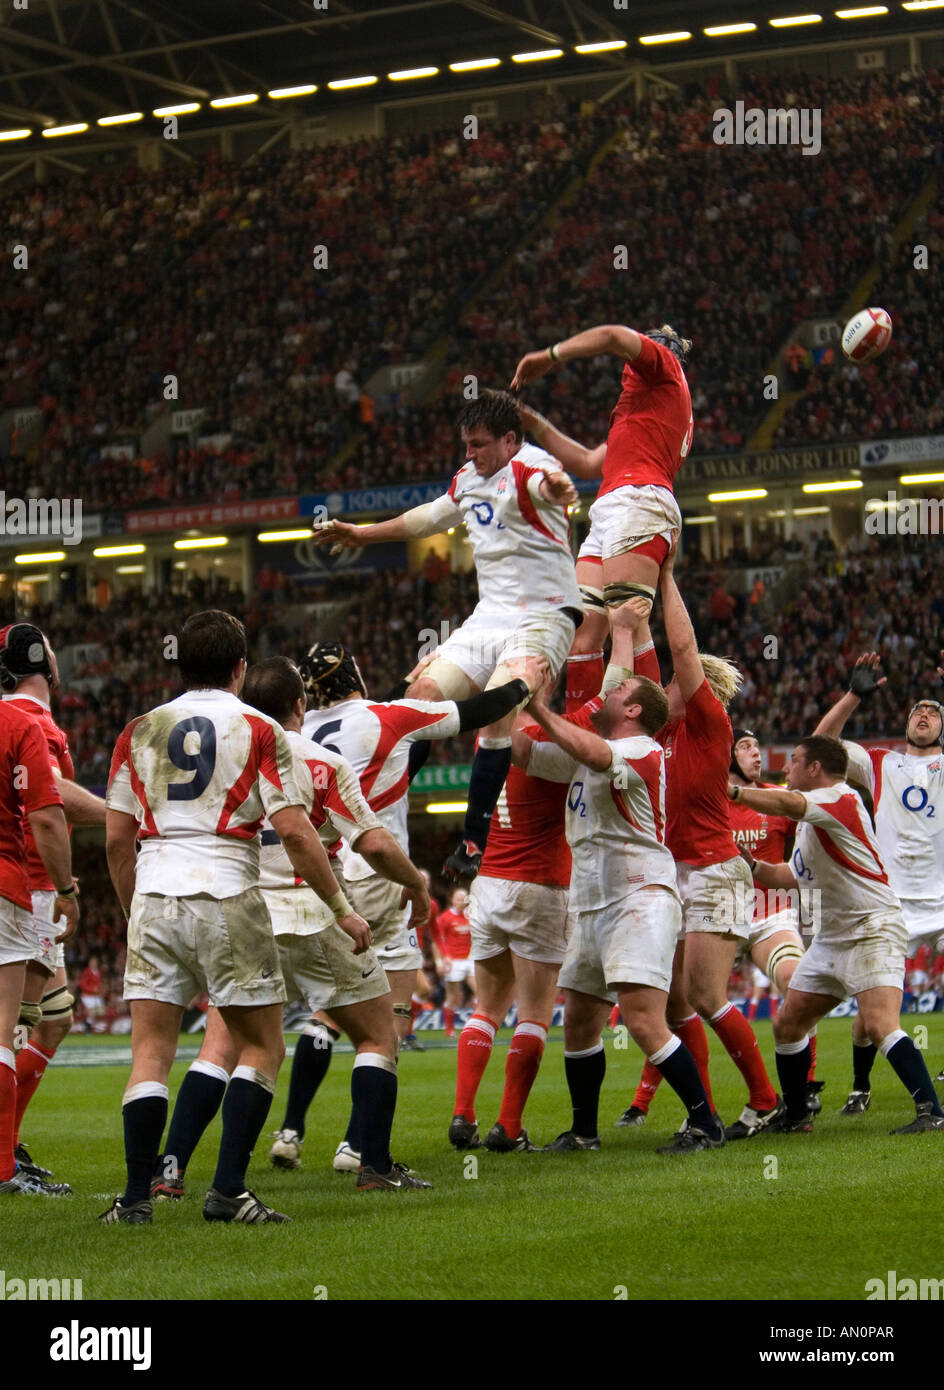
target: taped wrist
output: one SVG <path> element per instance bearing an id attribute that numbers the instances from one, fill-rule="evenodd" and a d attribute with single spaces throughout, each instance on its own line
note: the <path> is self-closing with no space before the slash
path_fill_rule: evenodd
<path id="1" fill-rule="evenodd" d="M 531 691 L 523 679 L 518 678 L 510 682 L 487 690 L 467 700 L 456 702 L 460 723 L 458 732 L 463 733 L 481 728 L 497 722 L 523 701 L 530 699 Z"/>
<path id="2" fill-rule="evenodd" d="M 604 675 L 603 683 L 600 694 L 604 696 L 633 676 L 633 669 L 610 662 Z"/>
<path id="3" fill-rule="evenodd" d="M 343 892 L 340 890 L 331 897 L 325 900 L 327 905 L 334 915 L 336 920 L 339 921 L 352 914 L 352 909 Z"/>

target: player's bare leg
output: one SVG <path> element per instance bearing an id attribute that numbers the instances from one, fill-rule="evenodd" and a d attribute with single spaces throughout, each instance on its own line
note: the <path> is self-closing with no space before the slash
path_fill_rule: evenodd
<path id="1" fill-rule="evenodd" d="M 397 1038 L 400 1046 L 410 1032 L 412 1021 L 412 997 L 416 987 L 417 973 L 416 969 L 409 970 L 390 970 L 386 972 L 391 991 Z"/>
<path id="2" fill-rule="evenodd" d="M 151 1195 L 153 1200 L 178 1199 L 183 1196 L 185 1174 L 191 1155 L 222 1104 L 229 1080 L 238 1062 L 238 1046 L 217 1008 L 211 1006 L 207 1009 L 205 1034 L 198 1056 L 190 1066 L 179 1088 L 163 1152 L 158 1159 L 151 1187 Z"/>
<path id="3" fill-rule="evenodd" d="M 812 1121 L 806 1101 L 806 1077 L 808 1073 L 810 1056 L 809 1031 L 842 1001 L 833 996 L 807 992 L 790 988 L 773 1024 L 777 1070 L 786 1110 L 768 1126 L 774 1132 L 808 1133 L 812 1131 Z"/>
<path id="4" fill-rule="evenodd" d="M 680 1038 L 694 1058 L 700 1078 L 713 1112 L 714 1108 L 709 1075 L 709 1050 L 707 1037 L 702 1020 L 689 1001 L 684 986 L 685 938 L 676 945 L 671 983 L 666 1006 L 666 1022 L 669 1029 Z M 632 1104 L 616 1122 L 616 1127 L 634 1127 L 645 1123 L 651 1103 L 662 1080 L 662 1072 L 647 1059 Z"/>
<path id="5" fill-rule="evenodd" d="M 584 620 L 576 632 L 566 666 L 567 713 L 573 712 L 600 692 L 604 674 L 603 648 L 609 633 L 609 622 L 603 595 L 602 560 L 582 558 L 577 561 L 576 574 L 583 601 Z"/>
<path id="6" fill-rule="evenodd" d="M 606 1069 L 602 1032 L 612 1006 L 609 1001 L 572 989 L 565 989 L 564 1043 L 565 1071 L 572 1107 L 572 1122 L 570 1128 L 545 1147 L 545 1152 L 569 1152 L 599 1149 L 598 1122 L 599 1097 Z"/>
<path id="7" fill-rule="evenodd" d="M 662 558 L 669 549 L 666 543 L 655 540 L 635 549 L 604 559 L 602 565 L 602 573 L 604 601 L 609 608 L 616 607 L 634 597 L 643 597 L 652 605 L 659 582 L 661 562 L 648 552 L 661 545 Z"/>
<path id="8" fill-rule="evenodd" d="M 41 1178 L 51 1178 L 51 1172 L 34 1164 L 28 1152 L 20 1142 L 19 1133 L 24 1114 L 62 1040 L 70 1031 L 73 1015 L 72 1008 L 73 998 L 68 989 L 65 969 L 59 965 L 53 975 L 36 962 L 28 962 L 23 990 L 23 999 L 31 1019 L 39 1019 L 30 1026 L 29 1036 L 18 1050 L 16 1063 L 17 1085 L 14 1147 L 17 1158 L 23 1170 Z"/>
<path id="9" fill-rule="evenodd" d="M 727 985 L 737 952 L 738 941 L 732 934 L 712 932 L 689 932 L 685 940 L 684 989 L 695 1010 L 713 1029 L 743 1076 L 749 1090 L 748 1109 L 754 1113 L 749 1119 L 753 1125 L 755 1117 L 760 1128 L 777 1114 L 780 1103 L 766 1070 L 753 1029 L 727 997 Z"/>
<path id="10" fill-rule="evenodd" d="M 724 1133 L 700 1078 L 694 1058 L 680 1038 L 669 1029 L 666 1020 L 668 993 L 651 986 L 640 984 L 621 984 L 617 988 L 621 1016 L 633 1039 L 645 1054 L 649 1063 L 666 1079 L 679 1096 L 687 1111 L 688 1126 L 676 1135 L 672 1143 L 658 1151 L 673 1154 L 719 1147 L 724 1144 Z"/>

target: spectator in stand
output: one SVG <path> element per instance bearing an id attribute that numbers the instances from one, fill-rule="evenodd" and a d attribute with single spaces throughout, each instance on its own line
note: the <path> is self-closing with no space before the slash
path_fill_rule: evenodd
<path id="1" fill-rule="evenodd" d="M 103 986 L 102 975 L 98 956 L 93 955 L 89 958 L 88 962 L 79 979 L 79 990 L 83 1006 L 87 1017 L 93 1026 L 104 1009 Z"/>

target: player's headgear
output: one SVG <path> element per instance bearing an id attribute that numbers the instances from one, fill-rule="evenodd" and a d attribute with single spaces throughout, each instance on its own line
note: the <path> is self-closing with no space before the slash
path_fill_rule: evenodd
<path id="1" fill-rule="evenodd" d="M 15 690 L 21 680 L 32 675 L 41 675 L 52 683 L 52 670 L 43 633 L 34 624 L 18 623 L 9 625 L 0 630 L 0 685 L 5 692 L 9 693 Z"/>
<path id="2" fill-rule="evenodd" d="M 737 744 L 743 739 L 748 738 L 758 738 L 755 732 L 746 728 L 734 728 L 732 732 L 732 754 L 730 768 L 730 772 L 743 778 L 743 774 L 737 762 L 736 751 Z"/>
<path id="3" fill-rule="evenodd" d="M 339 643 L 332 640 L 313 644 L 306 655 L 297 665 L 304 684 L 309 703 L 313 708 L 323 708 L 357 692 L 367 699 L 367 689 L 354 657 Z"/>
<path id="4" fill-rule="evenodd" d="M 647 330 L 644 336 L 668 348 L 679 361 L 684 364 L 692 347 L 692 341 L 682 337 L 670 324 L 662 324 L 661 326 Z"/>
<path id="5" fill-rule="evenodd" d="M 921 706 L 932 708 L 940 715 L 942 725 L 938 740 L 944 748 L 944 705 L 933 699 L 926 699 L 917 701 L 910 711 L 906 723 L 906 731 L 912 717 Z"/>

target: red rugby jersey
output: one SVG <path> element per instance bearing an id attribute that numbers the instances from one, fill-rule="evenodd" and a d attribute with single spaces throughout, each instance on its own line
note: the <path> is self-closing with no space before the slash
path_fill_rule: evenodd
<path id="1" fill-rule="evenodd" d="M 569 887 L 571 874 L 571 852 L 566 840 L 565 819 L 568 785 L 529 775 L 524 769 L 512 765 L 492 818 L 490 832 L 480 871 L 483 876 L 563 888 Z M 548 737 L 535 723 L 525 730 L 534 741 L 544 741 Z"/>
<path id="2" fill-rule="evenodd" d="M 26 847 L 23 826 L 25 815 L 51 805 L 62 805 L 62 799 L 54 780 L 46 742 L 35 720 L 8 702 L 1 702 L 0 707 L 0 895 L 29 911 L 32 907 Z"/>
<path id="3" fill-rule="evenodd" d="M 675 477 L 690 450 L 694 429 L 690 393 L 682 366 L 669 349 L 642 336 L 642 351 L 635 361 L 624 366 L 621 383 L 623 389 L 611 415 L 599 496 L 622 486 L 658 485 L 672 490 Z"/>
<path id="4" fill-rule="evenodd" d="M 48 706 L 34 697 L 23 695 L 3 695 L 3 701 L 22 711 L 37 724 L 46 741 L 53 770 L 68 780 L 74 780 L 74 768 L 65 732 L 57 725 Z M 56 886 L 49 876 L 35 845 L 28 821 L 24 816 L 24 832 L 28 864 L 28 873 L 31 891 L 53 891 Z"/>
<path id="5" fill-rule="evenodd" d="M 448 909 L 438 914 L 437 929 L 440 949 L 445 957 L 451 960 L 465 959 L 469 956 L 471 948 L 471 936 L 468 916 Z"/>
<path id="6" fill-rule="evenodd" d="M 786 842 L 795 832 L 795 822 L 786 817 L 763 814 L 738 802 L 728 802 L 731 827 L 738 849 L 745 849 L 756 860 L 771 864 L 784 863 Z M 768 890 L 755 880 L 755 901 L 754 921 L 763 921 L 768 915 Z M 775 784 L 755 783 L 756 787 L 782 789 Z"/>
<path id="7" fill-rule="evenodd" d="M 727 713 L 705 680 L 686 705 L 686 713 L 682 719 L 669 722 L 656 737 L 666 751 L 666 843 L 677 861 L 703 867 L 732 858 L 738 853 L 731 827 L 727 792 L 732 742 L 732 729 Z"/>

